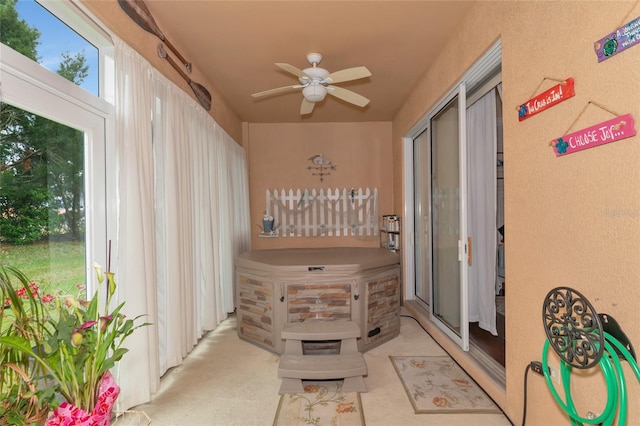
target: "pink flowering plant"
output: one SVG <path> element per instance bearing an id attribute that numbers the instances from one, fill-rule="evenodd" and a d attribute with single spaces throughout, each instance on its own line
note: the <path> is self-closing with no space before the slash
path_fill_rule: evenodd
<path id="1" fill-rule="evenodd" d="M 110 303 L 116 289 L 114 274 L 110 272 L 103 273 L 100 265 L 94 264 L 97 274 L 99 289 L 89 301 L 84 300 L 84 286 L 79 286 L 77 296 L 55 291 L 51 294 L 34 293 L 33 299 L 42 307 L 44 321 L 42 334 L 34 338 L 20 335 L 1 335 L 0 347 L 7 347 L 30 356 L 43 373 L 42 378 L 48 387 L 40 391 L 44 399 L 48 401 L 55 410 L 47 421 L 47 425 L 70 424 L 85 424 L 79 420 L 86 417 L 88 425 L 103 424 L 91 416 L 100 412 L 108 420 L 111 406 L 105 407 L 105 400 L 112 405 L 119 391 L 109 371 L 125 354 L 128 350 L 122 346 L 126 338 L 138 328 L 149 324 L 138 322 L 142 315 L 132 319 L 127 318 L 121 313 L 124 301 L 110 311 Z M 63 413 L 72 413 L 79 422 L 66 424 L 60 419 Z M 51 398 L 52 393 L 60 395 L 65 401 L 58 408 L 55 398 Z M 101 301 L 100 290 L 104 286 L 107 292 L 106 298 Z"/>
<path id="2" fill-rule="evenodd" d="M 44 374 L 40 365 L 31 362 L 28 354 L 8 346 L 0 344 L 0 425 L 37 424 L 45 419 L 50 408 L 45 395 L 38 395 L 32 379 L 40 377 Z M 0 301 L 3 305 L 0 310 L 0 337 L 11 336 L 22 336 L 26 341 L 37 342 L 42 341 L 46 335 L 45 323 L 46 315 L 44 307 L 39 298 L 40 290 L 36 284 L 31 282 L 18 270 L 9 266 L 0 266 Z"/>

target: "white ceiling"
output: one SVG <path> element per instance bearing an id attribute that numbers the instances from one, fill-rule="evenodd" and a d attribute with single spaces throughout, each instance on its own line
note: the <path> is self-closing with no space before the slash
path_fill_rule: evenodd
<path id="1" fill-rule="evenodd" d="M 442 51 L 448 40 L 455 36 L 462 18 L 473 1 L 311 1 L 301 0 L 289 1 L 145 0 L 146 4 L 160 29 L 187 60 L 192 62 L 193 68 L 206 77 L 243 121 L 257 123 L 282 122 L 336 122 L 391 121 L 403 102 L 438 55 L 456 53 Z M 324 55 L 320 66 L 332 72 L 346 68 L 364 65 L 372 72 L 372 77 L 338 84 L 370 99 L 369 106 L 359 108 L 329 95 L 317 105 L 311 115 L 301 117 L 299 113 L 302 94 L 298 91 L 256 99 L 250 94 L 273 88 L 297 84 L 297 78 L 275 66 L 274 62 L 284 62 L 301 69 L 308 67 L 306 55 L 312 51 Z"/>

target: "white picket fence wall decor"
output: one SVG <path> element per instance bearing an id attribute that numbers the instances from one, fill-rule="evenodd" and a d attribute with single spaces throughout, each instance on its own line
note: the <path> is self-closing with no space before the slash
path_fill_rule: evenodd
<path id="1" fill-rule="evenodd" d="M 274 226 L 279 236 L 288 237 L 353 236 L 358 237 L 377 236 L 379 232 L 378 215 L 378 188 L 337 189 L 296 189 L 266 190 L 266 204 L 269 214 L 274 217 Z"/>

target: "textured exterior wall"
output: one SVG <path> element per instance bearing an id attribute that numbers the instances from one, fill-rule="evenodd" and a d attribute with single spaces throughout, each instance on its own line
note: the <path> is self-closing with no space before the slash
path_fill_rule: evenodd
<path id="1" fill-rule="evenodd" d="M 351 320 L 351 283 L 339 284 L 341 283 L 321 284 L 307 283 L 309 284 L 287 284 L 287 322 L 294 322 L 315 319 L 331 320 L 340 319 Z"/>
<path id="2" fill-rule="evenodd" d="M 388 340 L 393 336 L 399 335 L 400 329 L 400 319 L 398 315 L 400 298 L 400 279 L 399 268 L 390 274 L 388 273 L 381 277 L 365 281 L 367 302 L 367 308 L 366 327 L 363 331 L 363 338 L 368 346 L 373 346 Z M 377 329 L 380 331 L 376 334 L 369 336 L 371 331 Z"/>
<path id="3" fill-rule="evenodd" d="M 504 159 L 506 246 L 506 391 L 500 389 L 469 359 L 445 338 L 439 340 L 506 411 L 514 423 L 518 424 L 522 417 L 523 372 L 530 361 L 539 360 L 545 338 L 541 314 L 544 297 L 555 286 L 570 286 L 583 293 L 597 310 L 614 316 L 636 347 L 640 344 L 640 324 L 637 320 L 637 307 L 640 300 L 640 263 L 637 258 L 640 247 L 640 166 L 640 141 L 638 136 L 558 158 L 548 144 L 553 139 L 630 112 L 637 122 L 640 115 L 640 47 L 635 46 L 599 64 L 593 49 L 594 42 L 640 15 L 640 5 L 636 2 L 594 1 L 511 1 L 506 2 L 478 2 L 442 50 L 435 63 L 398 113 L 393 123 L 393 140 L 395 211 L 402 212 L 402 137 L 461 77 L 464 73 L 498 39 L 502 40 Z M 534 376 L 529 379 L 527 425 L 570 424 L 566 415 L 558 408 L 542 378 Z M 522 122 L 518 121 L 516 107 L 557 83 L 544 77 L 558 79 L 575 78 L 575 97 Z M 590 410 L 601 411 L 606 393 L 599 383 L 580 382 L 572 386 L 578 406 L 583 414 Z M 631 401 L 640 399 L 640 386 L 635 382 L 628 387 Z M 629 406 L 629 419 L 635 423 L 640 419 L 640 405 Z"/>
<path id="4" fill-rule="evenodd" d="M 260 343 L 269 348 L 271 348 L 275 345 L 273 319 L 274 315 L 273 302 L 274 304 L 273 295 L 274 284 L 267 280 L 252 278 L 246 275 L 238 274 L 236 279 L 237 285 L 238 304 L 237 311 L 237 325 L 239 335 L 244 337 L 252 341 Z"/>
<path id="5" fill-rule="evenodd" d="M 285 323 L 320 320 L 321 321 L 348 320 L 356 322 L 362 331 L 357 343 L 359 351 L 364 352 L 397 336 L 400 331 L 400 271 L 396 256 L 381 248 L 354 248 L 349 250 L 337 248 L 327 249 L 320 253 L 316 250 L 273 250 L 253 251 L 242 255 L 236 260 L 237 267 L 238 333 L 240 337 L 276 353 L 282 353 L 284 346 L 280 334 Z M 324 265 L 322 270 L 309 271 L 307 265 Z M 339 252 L 341 258 L 332 263 L 327 260 Z"/>

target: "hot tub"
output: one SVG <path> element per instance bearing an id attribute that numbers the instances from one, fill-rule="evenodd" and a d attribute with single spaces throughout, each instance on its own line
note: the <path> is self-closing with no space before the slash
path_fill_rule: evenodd
<path id="1" fill-rule="evenodd" d="M 399 312 L 400 306 L 400 260 L 397 254 L 382 248 L 310 248 L 306 249 L 280 249 L 251 251 L 236 257 L 237 332 L 240 338 L 278 354 L 283 353 L 284 343 L 280 336 L 284 323 L 311 320 L 323 320 L 348 319 L 357 322 L 363 334 L 358 341 L 358 351 L 364 352 L 397 336 L 400 330 Z"/>

